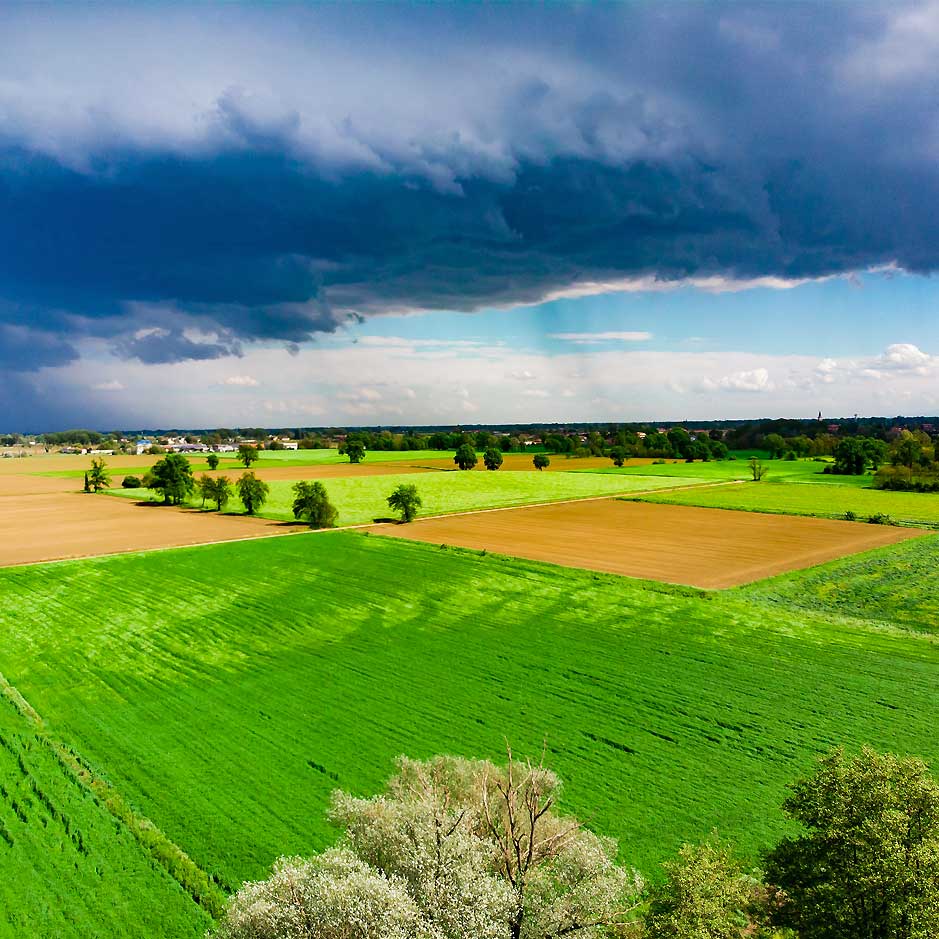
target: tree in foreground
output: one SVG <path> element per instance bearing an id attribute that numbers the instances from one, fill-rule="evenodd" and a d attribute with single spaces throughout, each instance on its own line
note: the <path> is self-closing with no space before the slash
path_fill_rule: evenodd
<path id="1" fill-rule="evenodd" d="M 165 504 L 171 504 L 178 505 L 185 501 L 194 491 L 195 485 L 191 466 L 188 460 L 180 454 L 169 454 L 153 465 L 143 481 L 146 487 L 162 494 Z"/>
<path id="2" fill-rule="evenodd" d="M 756 457 L 751 457 L 748 464 L 751 475 L 753 481 L 761 481 L 766 475 L 767 469 L 760 459 Z"/>
<path id="3" fill-rule="evenodd" d="M 86 474 L 88 488 L 96 493 L 103 489 L 108 488 L 111 483 L 111 477 L 103 458 L 93 458 L 90 470 Z"/>
<path id="4" fill-rule="evenodd" d="M 454 462 L 461 471 L 466 470 L 471 470 L 476 466 L 478 461 L 475 450 L 470 444 L 464 443 L 457 450 L 454 456 Z"/>
<path id="5" fill-rule="evenodd" d="M 550 465 L 550 458 L 545 454 L 539 453 L 534 455 L 533 460 L 533 465 L 537 470 L 541 471 Z"/>
<path id="6" fill-rule="evenodd" d="M 212 452 L 208 454 L 206 458 L 209 469 L 215 471 L 218 467 L 220 458 L 217 453 Z"/>
<path id="7" fill-rule="evenodd" d="M 293 486 L 294 498 L 292 507 L 295 519 L 307 521 L 312 528 L 325 528 L 334 527 L 338 512 L 329 500 L 325 486 L 319 481 L 300 481 Z"/>
<path id="8" fill-rule="evenodd" d="M 248 444 L 241 444 L 238 449 L 238 459 L 246 469 L 253 463 L 259 459 L 259 453 L 255 446 Z"/>
<path id="9" fill-rule="evenodd" d="M 498 939 L 611 936 L 633 918 L 641 888 L 637 875 L 615 864 L 616 844 L 586 831 L 575 818 L 557 815 L 554 809 L 560 783 L 544 766 L 514 761 L 510 754 L 507 768 L 446 756 L 423 762 L 402 758 L 383 795 L 363 800 L 337 791 L 333 797 L 330 818 L 345 834 L 338 846 L 313 859 L 280 859 L 268 880 L 247 884 L 230 899 L 217 939 Z"/>
<path id="10" fill-rule="evenodd" d="M 201 504 L 203 508 L 207 500 L 211 501 L 214 495 L 214 479 L 203 473 L 195 482 L 195 488 L 202 500 Z"/>
<path id="11" fill-rule="evenodd" d="M 257 478 L 253 472 L 244 472 L 236 484 L 237 491 L 247 514 L 253 515 L 261 508 L 266 501 L 269 493 L 269 488 L 265 482 Z"/>
<path id="12" fill-rule="evenodd" d="M 493 447 L 488 447 L 483 454 L 483 460 L 487 471 L 497 471 L 503 462 L 503 453 L 499 448 Z"/>
<path id="13" fill-rule="evenodd" d="M 213 485 L 210 491 L 210 498 L 215 502 L 217 511 L 221 512 L 230 499 L 233 489 L 230 479 L 226 476 L 220 476 L 212 480 Z"/>
<path id="14" fill-rule="evenodd" d="M 760 885 L 745 875 L 728 848 L 715 843 L 707 843 L 699 846 L 683 845 L 677 858 L 662 865 L 667 879 L 652 889 L 643 922 L 645 929 L 643 934 L 651 939 L 743 939 L 754 934 L 755 925 L 752 912 L 764 899 Z"/>
<path id="15" fill-rule="evenodd" d="M 783 840 L 768 856 L 767 876 L 784 891 L 787 899 L 777 914 L 778 925 L 794 928 L 802 939 L 930 939 L 939 935 L 939 787 L 923 761 L 879 754 L 867 748 L 851 760 L 839 749 L 822 759 L 815 775 L 797 782 L 784 805 L 785 812 L 804 827 L 805 834 Z"/>
<path id="16" fill-rule="evenodd" d="M 347 455 L 350 463 L 357 464 L 364 458 L 366 451 L 365 445 L 361 441 L 355 440 L 349 440 L 342 444 L 338 449 L 339 455 Z"/>
<path id="17" fill-rule="evenodd" d="M 389 507 L 400 512 L 402 523 L 409 523 L 416 517 L 418 509 L 422 506 L 422 501 L 415 484 L 402 484 L 398 485 L 387 499 Z"/>

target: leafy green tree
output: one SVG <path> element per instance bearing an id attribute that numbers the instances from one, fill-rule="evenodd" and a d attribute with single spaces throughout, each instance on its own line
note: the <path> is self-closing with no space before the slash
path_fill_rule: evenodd
<path id="1" fill-rule="evenodd" d="M 338 451 L 340 455 L 347 455 L 350 463 L 357 464 L 364 458 L 366 451 L 365 445 L 361 441 L 353 439 L 354 440 L 348 440 L 340 446 Z"/>
<path id="2" fill-rule="evenodd" d="M 610 451 L 609 455 L 615 466 L 622 467 L 627 459 L 629 458 L 629 453 L 625 446 L 615 446 Z"/>
<path id="3" fill-rule="evenodd" d="M 403 483 L 398 485 L 387 499 L 389 507 L 400 512 L 402 522 L 409 523 L 415 518 L 417 511 L 422 505 L 422 501 L 418 493 L 416 485 Z"/>
<path id="4" fill-rule="evenodd" d="M 687 458 L 692 442 L 689 434 L 684 428 L 678 427 L 674 427 L 669 430 L 667 434 L 668 442 L 672 449 L 675 455 L 683 459 Z"/>
<path id="5" fill-rule="evenodd" d="M 312 528 L 327 528 L 334 527 L 338 516 L 338 511 L 329 500 L 325 486 L 320 481 L 299 481 L 293 487 L 294 496 L 293 507 L 294 518 L 307 521 Z"/>
<path id="6" fill-rule="evenodd" d="M 864 473 L 868 460 L 868 442 L 865 438 L 857 437 L 847 437 L 840 440 L 834 448 L 835 463 L 834 468 L 836 473 L 848 475 L 860 475 Z"/>
<path id="7" fill-rule="evenodd" d="M 193 493 L 195 486 L 192 469 L 188 460 L 180 454 L 168 454 L 152 466 L 144 481 L 146 487 L 162 494 L 165 504 L 179 505 L 183 502 Z"/>
<path id="8" fill-rule="evenodd" d="M 537 470 L 541 471 L 550 465 L 550 458 L 545 454 L 539 453 L 534 455 L 533 460 L 533 465 Z"/>
<path id="9" fill-rule="evenodd" d="M 111 476 L 107 468 L 103 458 L 93 458 L 91 468 L 86 475 L 89 487 L 93 492 L 97 493 L 102 489 L 108 488 L 111 483 Z"/>
<path id="10" fill-rule="evenodd" d="M 889 450 L 888 445 L 882 440 L 874 438 L 866 438 L 865 445 L 866 456 L 872 470 L 876 472 L 882 464 L 886 461 Z"/>
<path id="11" fill-rule="evenodd" d="M 751 457 L 748 464 L 752 480 L 758 482 L 762 480 L 766 475 L 767 469 L 760 459 L 756 457 Z"/>
<path id="12" fill-rule="evenodd" d="M 776 433 L 771 433 L 766 436 L 763 441 L 764 448 L 769 451 L 772 459 L 779 459 L 789 448 L 789 446 L 784 438 L 780 435 Z"/>
<path id="13" fill-rule="evenodd" d="M 487 470 L 492 471 L 497 471 L 503 462 L 503 455 L 501 450 L 494 447 L 491 447 L 486 449 L 483 455 L 484 464 Z"/>
<path id="14" fill-rule="evenodd" d="M 776 915 L 777 925 L 794 928 L 802 939 L 934 939 L 939 933 L 939 785 L 921 760 L 879 754 L 867 747 L 852 760 L 839 748 L 822 759 L 816 773 L 797 782 L 783 807 L 787 815 L 802 825 L 805 833 L 785 839 L 767 856 L 767 875 L 788 897 Z"/>
<path id="15" fill-rule="evenodd" d="M 134 475 L 128 475 L 123 478 L 121 484 L 122 488 L 130 489 L 135 488 L 141 488 L 143 484 L 140 478 Z"/>
<path id="16" fill-rule="evenodd" d="M 215 471 L 218 467 L 219 463 L 219 459 L 218 453 L 210 452 L 206 458 L 209 469 Z"/>
<path id="17" fill-rule="evenodd" d="M 683 845 L 676 859 L 663 864 L 666 880 L 652 889 L 644 922 L 646 935 L 655 939 L 742 939 L 753 934 L 754 923 L 750 911 L 757 901 L 757 884 L 750 878 L 746 877 L 729 850 L 720 844 L 707 843 L 699 846 Z"/>
<path id="18" fill-rule="evenodd" d="M 729 453 L 728 447 L 723 441 L 715 440 L 710 443 L 711 456 L 714 460 L 721 461 L 726 460 Z"/>
<path id="19" fill-rule="evenodd" d="M 201 504 L 203 508 L 206 501 L 213 499 L 215 490 L 214 485 L 214 479 L 203 473 L 196 481 L 195 488 L 202 500 Z"/>
<path id="20" fill-rule="evenodd" d="M 469 443 L 463 443 L 457 450 L 454 457 L 454 462 L 460 470 L 471 470 L 477 465 L 478 461 L 475 450 Z"/>
<path id="21" fill-rule="evenodd" d="M 211 497 L 215 503 L 217 511 L 221 512 L 229 501 L 233 492 L 233 488 L 230 479 L 226 476 L 218 476 L 213 481 L 214 485 Z"/>
<path id="22" fill-rule="evenodd" d="M 261 508 L 266 501 L 269 494 L 269 488 L 265 482 L 257 478 L 253 472 L 244 472 L 235 485 L 238 493 L 247 514 L 253 515 Z"/>
<path id="23" fill-rule="evenodd" d="M 423 762 L 400 758 L 398 774 L 389 781 L 385 794 L 368 800 L 337 792 L 333 798 L 329 819 L 345 833 L 337 846 L 311 860 L 281 859 L 268 880 L 247 884 L 231 898 L 216 935 L 217 939 L 550 939 L 622 935 L 638 904 L 641 882 L 634 873 L 616 864 L 616 844 L 585 830 L 575 818 L 557 815 L 554 808 L 559 786 L 557 776 L 541 766 L 511 760 L 506 768 L 447 756 Z"/>
<path id="24" fill-rule="evenodd" d="M 250 444 L 240 444 L 238 450 L 238 459 L 246 469 L 253 463 L 259 459 L 259 455 L 257 447 Z"/>

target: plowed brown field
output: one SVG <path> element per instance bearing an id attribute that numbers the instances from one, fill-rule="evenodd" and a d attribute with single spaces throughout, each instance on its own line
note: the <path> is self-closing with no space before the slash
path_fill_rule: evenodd
<path id="1" fill-rule="evenodd" d="M 159 506 L 141 506 L 131 501 L 100 495 L 62 492 L 51 494 L 0 496 L 0 566 L 214 542 L 289 533 L 303 528 L 272 521 L 242 516 L 227 516 Z"/>
<path id="2" fill-rule="evenodd" d="M 709 589 L 731 587 L 926 534 L 921 530 L 810 518 L 608 500 L 591 501 L 501 510 L 415 521 L 409 525 L 377 526 L 369 529 L 375 534 L 491 551 L 556 564 Z"/>

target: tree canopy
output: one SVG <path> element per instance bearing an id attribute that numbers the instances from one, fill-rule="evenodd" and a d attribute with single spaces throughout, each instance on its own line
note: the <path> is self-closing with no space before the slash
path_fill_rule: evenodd
<path id="1" fill-rule="evenodd" d="M 416 517 L 417 511 L 422 505 L 422 501 L 417 489 L 416 485 L 403 483 L 398 485 L 387 499 L 389 507 L 400 512 L 402 522 L 409 523 Z"/>
<path id="2" fill-rule="evenodd" d="M 252 463 L 256 462 L 259 458 L 259 453 L 256 446 L 248 444 L 241 444 L 238 449 L 238 458 L 245 468 L 249 468 Z"/>
<path id="3" fill-rule="evenodd" d="M 539 453 L 534 455 L 533 460 L 533 465 L 537 470 L 541 471 L 550 465 L 550 459 L 547 454 Z"/>
<path id="4" fill-rule="evenodd" d="M 477 465 L 478 461 L 474 447 L 468 443 L 463 443 L 457 450 L 454 456 L 454 462 L 460 470 L 471 470 Z"/>
<path id="5" fill-rule="evenodd" d="M 148 488 L 163 494 L 164 503 L 177 505 L 183 502 L 193 493 L 195 486 L 192 469 L 188 460 L 180 454 L 168 454 L 153 465 L 144 480 L 144 485 Z"/>
<path id="6" fill-rule="evenodd" d="M 267 499 L 269 492 L 269 488 L 263 480 L 257 478 L 253 472 L 247 471 L 238 479 L 236 486 L 237 491 L 247 514 L 255 514 L 263 505 Z"/>
<path id="7" fill-rule="evenodd" d="M 103 458 L 92 458 L 91 467 L 87 473 L 87 478 L 88 486 L 96 493 L 110 486 L 111 482 L 111 476 L 109 471 Z"/>
<path id="8" fill-rule="evenodd" d="M 501 450 L 495 447 L 490 447 L 485 450 L 483 457 L 484 465 L 488 471 L 497 471 L 503 462 L 503 454 Z"/>
<path id="9" fill-rule="evenodd" d="M 347 455 L 350 463 L 357 464 L 364 458 L 366 451 L 365 445 L 359 439 L 347 440 L 347 441 L 339 446 L 338 451 L 340 455 Z"/>
<path id="10" fill-rule="evenodd" d="M 334 527 L 338 515 L 338 511 L 329 500 L 326 489 L 322 482 L 316 481 L 299 481 L 293 487 L 294 499 L 292 507 L 294 518 L 307 521 L 312 528 L 327 528 Z"/>

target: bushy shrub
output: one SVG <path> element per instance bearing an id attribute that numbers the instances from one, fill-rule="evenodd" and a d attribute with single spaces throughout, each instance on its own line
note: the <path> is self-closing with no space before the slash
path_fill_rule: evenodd
<path id="1" fill-rule="evenodd" d="M 143 484 L 139 477 L 132 475 L 128 475 L 123 478 L 121 486 L 126 489 L 141 488 Z"/>
<path id="2" fill-rule="evenodd" d="M 871 524 L 888 525 L 893 525 L 895 524 L 890 515 L 878 512 L 868 517 L 867 521 Z"/>
<path id="3" fill-rule="evenodd" d="M 856 521 L 857 517 L 856 513 L 850 510 L 844 513 L 844 520 L 849 521 Z"/>

